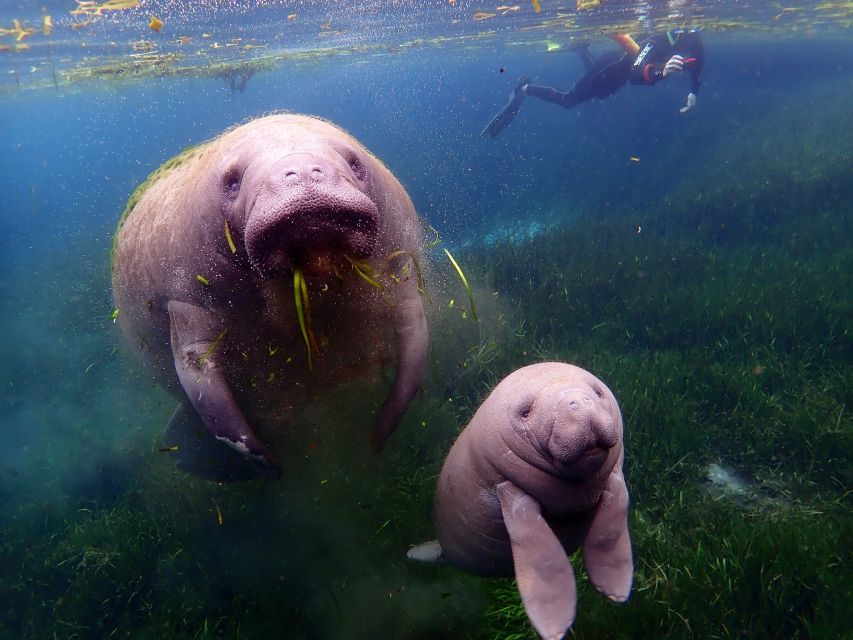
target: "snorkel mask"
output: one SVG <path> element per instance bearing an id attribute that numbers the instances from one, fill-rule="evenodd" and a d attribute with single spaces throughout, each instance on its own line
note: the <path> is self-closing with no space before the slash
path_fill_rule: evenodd
<path id="1" fill-rule="evenodd" d="M 701 31 L 701 27 L 692 27 L 688 28 L 680 28 L 668 30 L 666 33 L 670 46 L 674 46 L 677 42 L 681 35 L 685 33 L 695 33 Z"/>

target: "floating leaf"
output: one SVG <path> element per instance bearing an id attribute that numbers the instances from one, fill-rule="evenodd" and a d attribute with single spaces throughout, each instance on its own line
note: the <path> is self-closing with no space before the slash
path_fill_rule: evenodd
<path id="1" fill-rule="evenodd" d="M 223 329 L 210 345 L 210 346 L 199 359 L 199 366 L 203 365 L 206 360 L 211 356 L 227 333 L 227 329 Z"/>
<path id="2" fill-rule="evenodd" d="M 309 370 L 313 370 L 312 357 L 312 348 L 319 358 L 319 349 L 311 326 L 310 307 L 307 288 L 307 284 L 301 269 L 295 268 L 293 273 L 294 295 L 298 321 L 301 332 L 307 348 L 308 356 L 308 364 Z"/>
<path id="3" fill-rule="evenodd" d="M 468 299 L 470 304 L 472 317 L 477 322 L 479 322 L 472 291 L 468 281 L 461 268 L 449 251 L 445 247 L 444 251 L 458 274 L 465 288 Z"/>
<path id="4" fill-rule="evenodd" d="M 224 222 L 224 229 L 227 242 L 230 249 L 232 253 L 236 253 L 237 250 L 234 242 L 232 238 L 228 224 L 227 219 Z"/>

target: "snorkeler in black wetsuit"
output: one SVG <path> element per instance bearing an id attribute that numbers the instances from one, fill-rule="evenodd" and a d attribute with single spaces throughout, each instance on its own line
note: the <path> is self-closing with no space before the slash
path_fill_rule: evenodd
<path id="1" fill-rule="evenodd" d="M 622 46 L 622 50 L 609 51 L 594 60 L 589 55 L 587 43 L 582 43 L 573 47 L 585 66 L 586 72 L 567 93 L 551 87 L 532 84 L 527 76 L 520 78 L 514 89 L 507 104 L 489 123 L 481 133 L 482 137 L 494 137 L 510 123 L 517 113 L 526 95 L 552 102 L 568 109 L 592 99 L 604 99 L 617 91 L 626 83 L 652 85 L 674 73 L 688 69 L 692 71 L 691 89 L 685 105 L 680 110 L 681 114 L 695 106 L 704 68 L 704 49 L 697 29 L 688 31 L 681 29 L 651 36 L 640 46 L 629 36 L 620 34 L 612 37 Z"/>

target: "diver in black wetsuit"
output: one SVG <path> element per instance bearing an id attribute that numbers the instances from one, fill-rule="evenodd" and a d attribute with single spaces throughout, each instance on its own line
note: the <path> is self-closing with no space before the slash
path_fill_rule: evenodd
<path id="1" fill-rule="evenodd" d="M 688 30 L 679 29 L 652 36 L 639 45 L 628 35 L 619 34 L 613 37 L 623 49 L 610 51 L 593 60 L 589 54 L 587 42 L 576 45 L 573 49 L 582 59 L 586 72 L 567 93 L 551 87 L 532 84 L 529 77 L 520 77 L 507 104 L 489 123 L 481 133 L 482 137 L 494 137 L 510 123 L 517 113 L 526 95 L 552 102 L 568 109 L 592 99 L 604 99 L 617 91 L 627 82 L 650 86 L 674 73 L 688 69 L 692 71 L 691 89 L 685 105 L 680 110 L 681 114 L 695 106 L 704 68 L 704 50 L 698 30 Z"/>

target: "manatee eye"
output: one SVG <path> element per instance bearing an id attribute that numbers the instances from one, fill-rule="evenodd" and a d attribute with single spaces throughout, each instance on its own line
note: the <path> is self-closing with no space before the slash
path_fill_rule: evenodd
<path id="1" fill-rule="evenodd" d="M 593 383 L 592 388 L 595 393 L 599 398 L 603 398 L 604 397 L 604 393 L 602 388 L 598 384 L 594 384 Z"/>
<path id="2" fill-rule="evenodd" d="M 366 169 L 362 161 L 355 153 L 351 153 L 348 158 L 348 164 L 353 173 L 359 181 L 364 181 L 366 176 Z"/>
<path id="3" fill-rule="evenodd" d="M 528 419 L 532 410 L 534 402 L 532 398 L 528 398 L 530 399 L 525 399 L 525 401 L 519 404 L 516 410 L 517 414 L 520 419 L 524 420 Z"/>
<path id="4" fill-rule="evenodd" d="M 240 190 L 242 178 L 242 173 L 236 165 L 232 165 L 223 174 L 221 182 L 221 187 L 225 197 L 232 200 L 236 198 Z"/>

